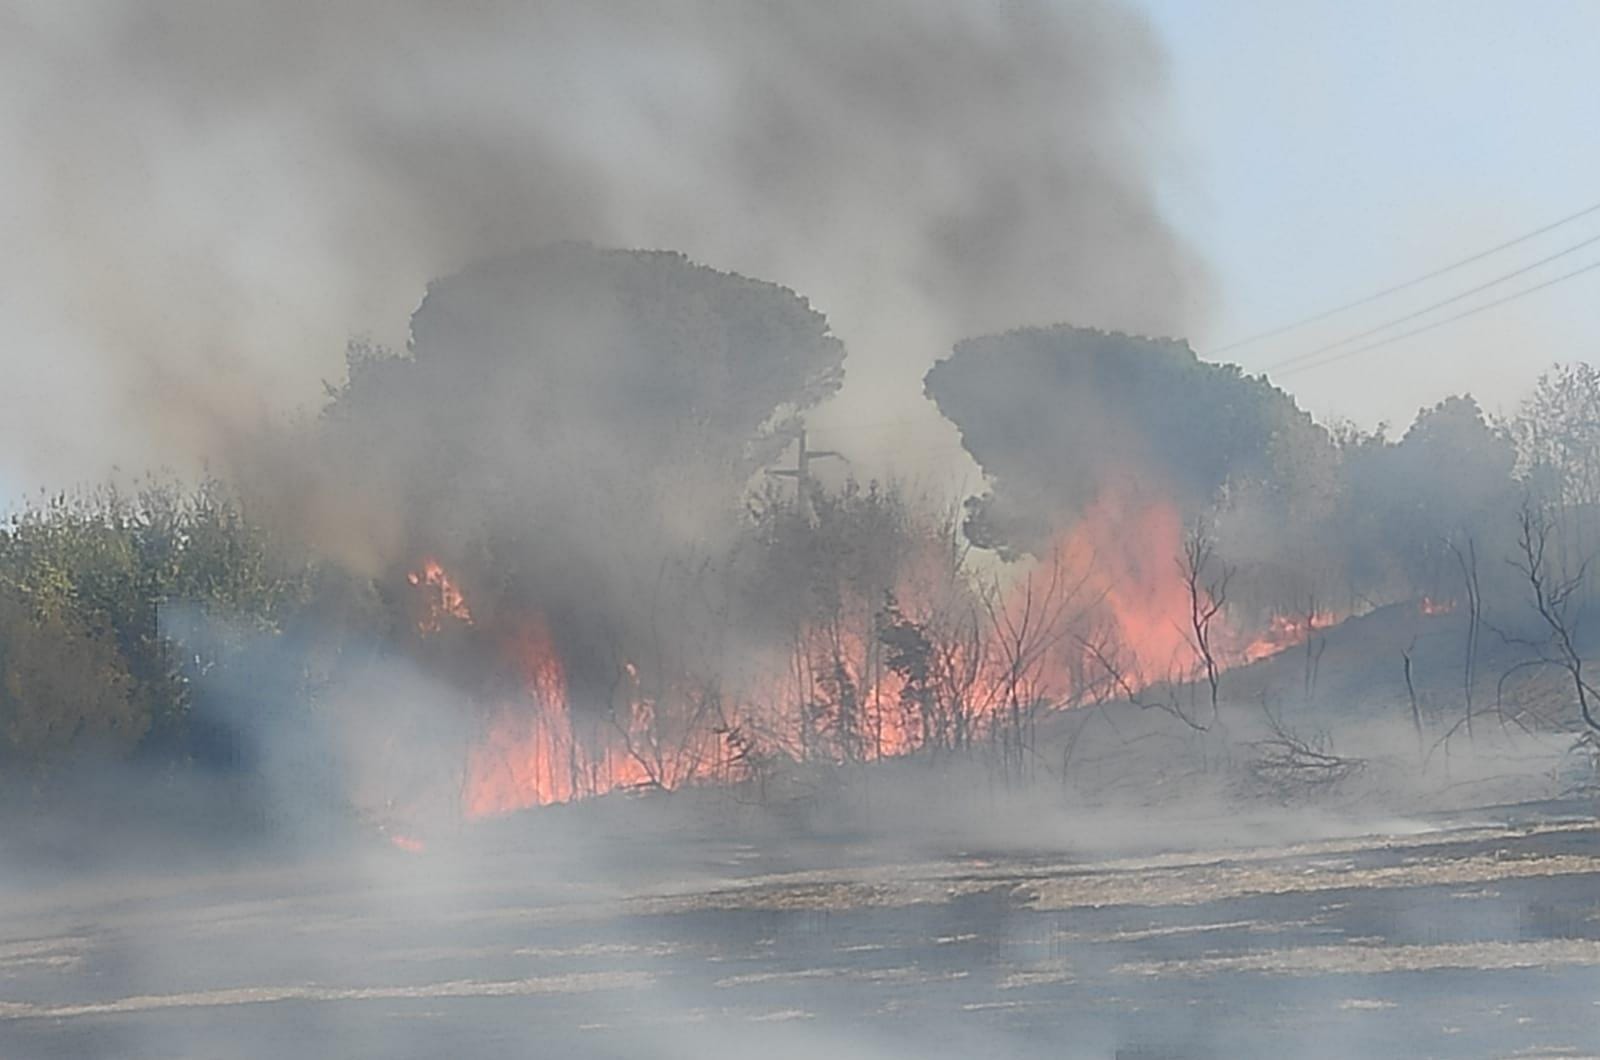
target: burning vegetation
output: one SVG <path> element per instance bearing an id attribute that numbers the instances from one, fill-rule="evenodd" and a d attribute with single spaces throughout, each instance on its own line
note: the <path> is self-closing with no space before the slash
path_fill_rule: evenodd
<path id="1" fill-rule="evenodd" d="M 1216 601 L 1201 588 L 1196 603 L 1171 559 L 1182 549 L 1177 514 L 1159 506 L 1132 511 L 1111 499 L 1095 505 L 1044 561 L 1012 583 L 976 578 L 963 565 L 954 536 L 922 541 L 925 563 L 892 563 L 891 580 L 874 599 L 860 597 L 848 580 L 829 586 L 831 613 L 805 616 L 786 639 L 751 651 L 765 663 L 714 674 L 685 673 L 647 683 L 638 665 L 619 656 L 605 701 L 586 710 L 573 704 L 564 662 L 544 616 L 534 612 L 507 619 L 503 630 L 477 630 L 468 604 L 436 560 L 428 559 L 406 579 L 426 597 L 417 632 L 427 638 L 454 622 L 499 642 L 511 691 L 486 707 L 483 737 L 468 753 L 462 808 L 470 816 L 485 816 L 617 791 L 745 781 L 774 760 L 844 762 L 985 748 L 1022 752 L 1041 713 L 1193 675 L 1203 661 L 1192 628 L 1194 606 L 1208 610 Z M 1217 664 L 1224 669 L 1289 648 L 1305 638 L 1299 623 L 1281 618 L 1257 638 L 1220 628 Z M 894 500 L 869 493 L 861 504 L 892 504 Z M 924 526 L 906 529 L 950 535 L 950 527 Z M 802 518 L 786 507 L 779 518 Z"/>
<path id="2" fill-rule="evenodd" d="M 742 785 L 760 793 L 808 771 L 898 759 L 974 760 L 1010 783 L 1067 770 L 1078 736 L 1059 751 L 1061 720 L 1156 708 L 1182 731 L 1222 740 L 1257 663 L 1290 658 L 1300 700 L 1317 698 L 1325 650 L 1346 622 L 1400 607 L 1415 621 L 1465 627 L 1459 683 L 1466 735 L 1491 698 L 1502 729 L 1582 726 L 1589 697 L 1580 620 L 1591 589 L 1580 560 L 1594 527 L 1573 450 L 1542 448 L 1564 414 L 1553 389 L 1526 413 L 1551 419 L 1547 431 L 1491 425 L 1468 398 L 1427 409 L 1401 440 L 1323 429 L 1266 381 L 1200 361 L 1184 345 L 1070 328 L 1020 331 L 961 343 L 927 375 L 926 389 L 986 473 L 986 492 L 957 505 L 892 481 L 861 483 L 799 441 L 806 413 L 839 389 L 845 352 L 821 315 L 791 290 L 697 266 L 678 255 L 561 246 L 475 266 L 429 288 L 404 355 L 357 347 L 315 430 L 280 444 L 299 474 L 263 464 L 186 496 L 170 487 L 60 501 L 17 518 L 0 541 L 7 641 L 39 647 L 4 657 L 7 755 L 48 772 L 81 753 L 143 754 L 250 776 L 295 771 L 294 799 L 349 801 L 404 849 L 419 849 L 429 826 L 622 792 Z M 1275 755 L 1255 779 L 1303 768 L 1343 780 L 1359 771 L 1258 691 L 1269 727 L 1238 738 Z M 1421 756 L 1459 729 L 1416 689 L 1416 640 L 1391 644 Z M 1521 670 L 1567 673 L 1575 708 L 1507 706 Z M 71 650 L 96 674 L 88 697 L 49 659 Z"/>
<path id="3" fill-rule="evenodd" d="M 1318 421 L 1267 376 L 1198 356 L 1185 337 L 1218 314 L 1207 253 L 1166 208 L 1195 197 L 1170 88 L 1242 43 L 1126 1 L 814 0 L 793 4 L 256 0 L 22 1 L 0 37 L 10 144 L 4 330 L 17 365 L 1 483 L 26 500 L 0 527 L 0 890 L 12 915 L 0 939 L 3 1056 L 894 1056 L 1261 1056 L 1577 1053 L 1592 1045 L 1600 828 L 1508 823 L 1599 792 L 1600 370 L 1556 365 L 1508 418 L 1451 395 L 1397 430 Z M 1598 205 L 1369 297 L 1213 349 L 1210 357 L 1290 342 L 1272 380 L 1406 342 L 1595 270 L 1593 237 L 1555 248 Z M 1424 235 L 1452 203 L 1436 194 L 1400 227 Z M 1288 66 L 1259 32 L 1242 42 L 1268 73 Z M 109 473 L 115 486 L 24 494 Z"/>

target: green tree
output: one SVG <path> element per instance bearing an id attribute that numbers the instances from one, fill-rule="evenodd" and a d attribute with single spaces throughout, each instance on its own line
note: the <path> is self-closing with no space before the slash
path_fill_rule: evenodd
<path id="1" fill-rule="evenodd" d="M 23 757 L 46 758 L 91 745 L 125 753 L 140 745 L 167 754 L 181 754 L 195 683 L 227 663 L 251 633 L 272 635 L 311 598 L 314 572 L 308 563 L 286 557 L 223 484 L 210 479 L 187 491 L 171 483 L 149 483 L 132 497 L 110 488 L 82 495 L 51 497 L 18 513 L 0 533 L 0 652 L 4 652 L 8 723 L 16 734 L 11 751 Z M 163 622 L 171 608 L 188 608 L 222 617 L 231 633 L 193 640 L 178 650 Z"/>

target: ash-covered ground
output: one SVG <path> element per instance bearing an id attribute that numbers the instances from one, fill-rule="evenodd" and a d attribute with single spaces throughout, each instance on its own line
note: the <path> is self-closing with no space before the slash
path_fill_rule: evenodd
<path id="1" fill-rule="evenodd" d="M 839 1057 L 1504 1057 L 1600 1055 L 1600 830 L 1586 805 L 1545 803 L 1378 821 L 1288 811 L 1222 814 L 1152 806 L 1145 815 L 1108 811 L 1051 829 L 1051 849 L 985 845 L 973 829 L 937 833 L 914 820 L 899 830 L 781 829 L 733 811 L 709 814 L 702 828 L 661 829 L 659 815 L 686 811 L 649 800 L 607 800 L 474 826 L 413 856 L 366 839 L 278 861 L 240 860 L 226 871 L 144 869 L 13 885 L 0 920 L 0 1057 Z M 987 812 L 1010 817 L 1017 808 L 993 799 Z"/>

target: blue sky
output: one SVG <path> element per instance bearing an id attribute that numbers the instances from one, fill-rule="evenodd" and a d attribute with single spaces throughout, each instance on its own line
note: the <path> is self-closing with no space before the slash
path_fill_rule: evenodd
<path id="1" fill-rule="evenodd" d="M 1200 351 L 1347 301 L 1547 223 L 1600 200 L 1600 3 L 1575 0 L 1508 2 L 1308 2 L 1136 0 L 1152 19 L 1169 52 L 1171 115 L 1178 135 L 1172 155 L 1159 161 L 1172 218 L 1212 266 L 1215 300 L 1193 339 Z M 1418 407 L 1453 392 L 1472 391 L 1488 408 L 1510 410 L 1550 361 L 1600 358 L 1600 274 L 1599 270 L 1520 301 L 1372 353 L 1277 379 L 1315 413 L 1405 425 Z M 1600 232 L 1599 213 L 1504 254 L 1328 324 L 1225 354 L 1253 370 L 1401 315 Z M 1597 245 L 1506 285 L 1506 292 L 1599 259 Z"/>

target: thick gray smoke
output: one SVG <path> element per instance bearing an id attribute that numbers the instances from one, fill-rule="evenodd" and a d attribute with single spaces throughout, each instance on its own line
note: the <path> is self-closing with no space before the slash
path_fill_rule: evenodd
<path id="1" fill-rule="evenodd" d="M 938 432 L 917 391 L 920 371 L 959 335 L 1030 321 L 1075 319 L 1147 332 L 1176 332 L 1196 304 L 1197 266 L 1160 217 L 1152 173 L 1158 166 L 1163 58 L 1145 23 L 1112 3 L 829 0 L 804 4 L 508 2 L 162 0 L 132 5 L 100 0 L 34 0 L 10 7 L 0 39 L 0 119 L 9 184 L 0 215 L 7 239 L 0 335 L 10 361 L 3 476 L 9 486 L 102 474 L 107 465 L 223 458 L 268 419 L 317 402 L 321 380 L 339 378 L 344 339 L 363 330 L 396 345 L 426 282 L 480 258 L 562 238 L 678 249 L 710 264 L 776 280 L 812 296 L 856 353 L 836 424 L 884 438 L 883 424 L 913 415 Z"/>

